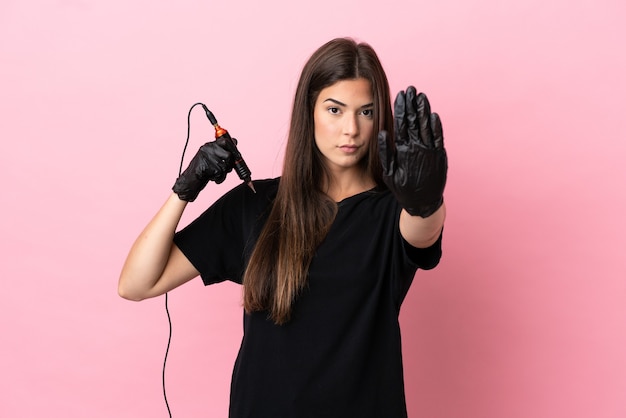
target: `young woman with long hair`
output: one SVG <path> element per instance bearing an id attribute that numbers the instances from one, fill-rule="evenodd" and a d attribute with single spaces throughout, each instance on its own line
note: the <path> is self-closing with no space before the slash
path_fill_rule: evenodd
<path id="1" fill-rule="evenodd" d="M 122 269 L 118 289 L 121 296 L 134 301 L 161 295 L 200 275 L 206 285 L 227 280 L 243 284 L 244 335 L 231 382 L 230 417 L 406 417 L 399 321 L 399 309 L 418 268 L 431 269 L 439 263 L 445 208 L 443 201 L 447 164 L 440 118 L 432 111 L 425 95 L 410 87 L 397 95 L 392 113 L 387 77 L 374 50 L 367 44 L 340 37 L 321 46 L 305 64 L 296 90 L 283 168 L 280 178 L 254 181 L 255 194 L 244 185 L 232 189 L 181 231 L 176 232 L 183 210 L 211 180 L 219 184 L 233 168 L 233 156 L 219 139 L 203 145 L 173 187 L 174 192 L 136 240 Z"/>

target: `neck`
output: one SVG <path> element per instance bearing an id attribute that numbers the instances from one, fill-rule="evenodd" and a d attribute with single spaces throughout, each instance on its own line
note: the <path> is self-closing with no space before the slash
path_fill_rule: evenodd
<path id="1" fill-rule="evenodd" d="M 325 185 L 324 189 L 327 195 L 336 202 L 339 202 L 347 198 L 371 189 L 376 186 L 376 185 L 372 177 L 360 170 L 358 171 L 352 170 L 348 172 L 336 173 L 331 173 L 331 177 L 328 184 Z"/>

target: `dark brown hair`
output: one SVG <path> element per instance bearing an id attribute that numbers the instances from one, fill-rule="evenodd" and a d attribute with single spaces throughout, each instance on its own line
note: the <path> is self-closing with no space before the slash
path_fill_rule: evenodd
<path id="1" fill-rule="evenodd" d="M 330 41 L 315 51 L 303 68 L 295 95 L 282 175 L 280 180 L 278 192 L 268 219 L 260 235 L 244 275 L 244 307 L 247 312 L 268 311 L 271 319 L 277 324 L 283 324 L 289 320 L 293 303 L 306 283 L 310 264 L 316 250 L 325 237 L 336 215 L 337 209 L 336 203 L 325 194 L 321 187 L 329 180 L 329 175 L 322 161 L 321 155 L 315 144 L 313 110 L 319 93 L 325 88 L 341 80 L 363 78 L 370 80 L 374 105 L 374 133 L 384 130 L 392 132 L 393 125 L 388 82 L 381 64 L 374 50 L 367 43 L 358 43 L 348 38 L 339 38 Z M 367 155 L 362 159 L 363 169 L 367 171 L 378 185 L 382 185 L 377 139 L 372 137 Z"/>

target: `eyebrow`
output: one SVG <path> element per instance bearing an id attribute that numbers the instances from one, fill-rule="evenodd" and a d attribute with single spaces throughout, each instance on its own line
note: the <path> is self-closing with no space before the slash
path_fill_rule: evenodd
<path id="1" fill-rule="evenodd" d="M 332 98 L 327 98 L 329 99 L 324 100 L 324 103 L 329 101 L 336 104 L 340 106 L 347 107 L 347 105 L 337 100 Z M 369 103 L 360 107 L 360 109 L 368 108 L 373 107 L 373 103 Z"/>

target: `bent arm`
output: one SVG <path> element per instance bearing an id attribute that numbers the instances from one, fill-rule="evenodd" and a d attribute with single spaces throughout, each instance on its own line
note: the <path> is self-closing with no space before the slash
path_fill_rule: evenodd
<path id="1" fill-rule="evenodd" d="M 123 298 L 137 301 L 161 295 L 187 282 L 200 274 L 173 242 L 175 232 L 184 210 L 188 202 L 182 200 L 173 192 L 158 212 L 141 233 L 132 246 L 122 269 L 118 284 L 118 293 Z"/>
<path id="2" fill-rule="evenodd" d="M 403 209 L 400 215 L 399 226 L 401 235 L 408 243 L 417 248 L 428 248 L 436 242 L 442 231 L 446 213 L 445 202 L 431 215 L 425 218 L 418 216 L 411 216 L 407 211 Z"/>

